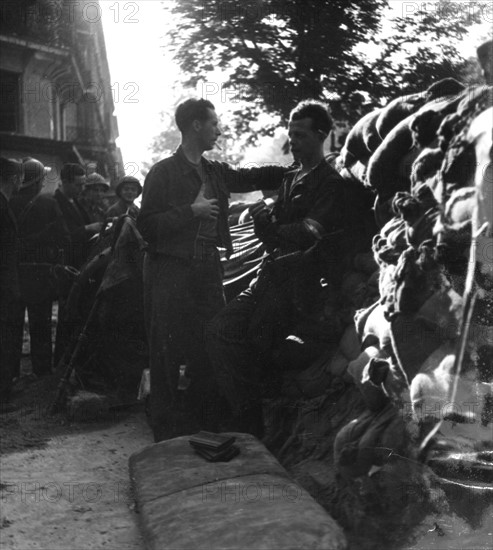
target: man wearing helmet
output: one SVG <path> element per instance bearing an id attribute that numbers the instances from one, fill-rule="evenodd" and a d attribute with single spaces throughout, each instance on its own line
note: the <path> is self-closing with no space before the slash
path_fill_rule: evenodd
<path id="1" fill-rule="evenodd" d="M 138 179 L 132 176 L 124 176 L 119 182 L 116 187 L 115 192 L 118 197 L 118 201 L 109 208 L 106 213 L 106 216 L 111 218 L 121 216 L 119 215 L 127 214 L 136 219 L 140 209 L 134 204 L 135 199 L 142 193 L 142 187 Z"/>
<path id="2" fill-rule="evenodd" d="M 53 301 L 56 297 L 56 286 L 53 271 L 55 265 L 63 262 L 61 252 L 69 241 L 69 235 L 56 200 L 50 195 L 41 193 L 45 177 L 49 170 L 38 160 L 31 157 L 23 159 L 24 177 L 18 192 L 11 198 L 11 206 L 17 221 L 20 243 L 19 266 L 20 288 L 21 296 L 16 309 L 14 323 L 15 328 L 14 339 L 16 369 L 19 373 L 25 310 L 28 312 L 32 369 L 37 376 L 50 375 L 52 366 L 52 349 L 51 322 Z"/>

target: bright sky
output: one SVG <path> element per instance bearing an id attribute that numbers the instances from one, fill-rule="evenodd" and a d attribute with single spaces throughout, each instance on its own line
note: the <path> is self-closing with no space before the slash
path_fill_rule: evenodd
<path id="1" fill-rule="evenodd" d="M 149 145 L 153 137 L 161 132 L 162 126 L 159 114 L 174 104 L 175 92 L 173 86 L 179 71 L 164 53 L 162 46 L 167 26 L 164 10 L 159 0 L 148 0 L 133 2 L 125 0 L 100 0 L 107 53 L 110 70 L 115 106 L 115 115 L 117 116 L 120 136 L 117 143 L 121 149 L 127 173 L 137 172 L 134 166 L 142 167 L 142 161 L 150 161 Z"/>
<path id="2" fill-rule="evenodd" d="M 144 0 L 133 1 L 123 0 L 100 0 L 108 59 L 120 136 L 117 142 L 122 151 L 126 172 L 139 176 L 143 161 L 151 162 L 151 153 L 147 150 L 153 138 L 163 129 L 163 123 L 160 118 L 160 111 L 166 111 L 173 115 L 174 106 L 182 90 L 173 87 L 180 70 L 173 63 L 171 55 L 164 50 L 166 32 L 174 22 L 166 14 L 163 5 L 170 5 L 172 1 Z M 422 2 L 392 0 L 391 6 L 395 15 L 412 17 Z M 465 43 L 463 52 L 465 57 L 474 55 L 479 40 L 473 36 Z M 486 26 L 493 24 L 493 15 L 491 9 L 483 14 Z M 473 3 L 457 2 L 458 7 Z"/>

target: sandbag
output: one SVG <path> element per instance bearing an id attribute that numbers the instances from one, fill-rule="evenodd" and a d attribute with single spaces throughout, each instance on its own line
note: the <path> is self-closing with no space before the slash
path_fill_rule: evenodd
<path id="1" fill-rule="evenodd" d="M 196 455 L 188 443 L 188 437 L 180 437 L 150 446 L 131 456 L 129 460 L 130 476 L 134 487 L 144 539 L 147 549 L 171 550 L 199 548 L 204 550 L 237 549 L 326 549 L 341 550 L 348 547 L 341 528 L 310 495 L 293 482 L 285 470 L 257 439 L 247 434 L 234 434 L 241 451 L 239 455 L 229 462 L 210 463 Z"/>
<path id="2" fill-rule="evenodd" d="M 354 360 L 349 363 L 347 371 L 351 376 L 362 395 L 366 405 L 369 410 L 376 411 L 380 410 L 384 407 L 388 400 L 381 387 L 376 386 L 369 381 L 363 381 L 363 373 L 366 366 L 372 358 L 378 356 L 379 352 L 378 348 L 373 346 L 369 346 Z"/>
<path id="3" fill-rule="evenodd" d="M 463 98 L 463 94 L 454 94 L 454 95 L 442 97 L 436 100 L 427 102 L 416 114 L 411 126 L 414 142 L 421 147 L 425 147 L 429 146 L 436 141 L 437 136 L 437 132 L 441 124 L 445 117 L 455 112 L 459 104 Z"/>
<path id="4" fill-rule="evenodd" d="M 434 148 L 426 148 L 420 152 L 419 156 L 415 160 L 412 166 L 411 183 L 411 191 L 413 194 L 419 190 L 422 186 L 427 185 L 434 193 L 437 186 L 438 172 L 443 161 L 444 155 L 443 151 L 438 147 Z M 435 194 L 435 198 L 439 201 L 440 197 Z"/>
<path id="5" fill-rule="evenodd" d="M 340 341 L 339 346 L 340 350 L 345 357 L 349 360 L 353 360 L 357 358 L 361 350 L 360 343 L 356 330 L 356 327 L 352 324 L 347 327 Z"/>
<path id="6" fill-rule="evenodd" d="M 425 95 L 417 93 L 399 97 L 391 101 L 381 112 L 376 122 L 376 128 L 379 135 L 382 139 L 385 139 L 392 129 L 396 126 L 403 120 L 419 109 L 426 101 Z"/>
<path id="7" fill-rule="evenodd" d="M 382 197 L 386 199 L 398 191 L 410 189 L 410 178 L 412 162 L 407 162 L 405 172 L 401 174 L 401 161 L 405 155 L 409 153 L 413 147 L 413 140 L 410 125 L 415 115 L 411 115 L 400 122 L 391 130 L 377 149 L 372 156 L 368 164 L 367 181 L 369 186 L 376 191 Z M 414 161 L 416 157 L 412 159 Z"/>
<path id="8" fill-rule="evenodd" d="M 402 417 L 393 406 L 389 404 L 378 412 L 366 411 L 339 431 L 334 442 L 334 461 L 339 473 L 346 477 L 353 478 L 368 474 L 372 467 L 384 464 L 391 456 L 393 451 L 402 453 L 406 444 L 404 424 Z"/>
<path id="9" fill-rule="evenodd" d="M 419 93 L 411 94 L 399 97 L 387 104 L 380 114 L 376 122 L 376 128 L 381 138 L 384 139 L 392 129 L 401 121 L 419 109 L 428 102 L 449 96 L 455 96 L 460 95 L 464 88 L 463 84 L 452 78 L 445 78 L 433 84 L 427 89 L 425 93 Z"/>
<path id="10" fill-rule="evenodd" d="M 369 160 L 370 156 L 380 143 L 381 139 L 376 129 L 376 122 L 382 110 L 383 109 L 376 109 L 362 117 L 353 127 L 347 136 L 341 155 L 344 167 L 350 168 L 358 161 L 365 163 Z"/>
<path id="11" fill-rule="evenodd" d="M 336 354 L 332 351 L 327 351 L 307 368 L 301 372 L 292 371 L 284 374 L 282 393 L 284 395 L 289 395 L 293 397 L 315 398 L 325 394 L 333 384 L 335 374 L 331 370 L 333 360 Z M 347 359 L 344 366 L 347 366 Z"/>
<path id="12" fill-rule="evenodd" d="M 367 346 L 373 345 L 382 350 L 390 350 L 391 346 L 390 327 L 390 323 L 385 317 L 385 309 L 381 304 L 377 304 L 370 312 L 362 329 L 361 336 L 363 350 Z"/>

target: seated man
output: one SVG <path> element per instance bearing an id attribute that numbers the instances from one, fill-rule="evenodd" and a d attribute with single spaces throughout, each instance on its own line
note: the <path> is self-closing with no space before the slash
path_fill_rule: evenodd
<path id="1" fill-rule="evenodd" d="M 269 363 L 273 345 L 288 336 L 293 315 L 293 294 L 304 287 L 318 283 L 323 275 L 336 283 L 342 272 L 342 251 L 347 244 L 348 226 L 350 222 L 350 195 L 348 185 L 324 158 L 323 145 L 332 127 L 332 121 L 325 105 L 317 101 L 303 101 L 291 112 L 289 124 L 290 147 L 298 167 L 286 173 L 277 199 L 271 213 L 262 202 L 251 208 L 256 234 L 264 243 L 271 256 L 263 264 L 256 280 L 213 319 L 208 328 L 207 347 L 219 386 L 230 404 L 235 418 L 235 430 L 248 432 L 261 437 L 263 432 L 261 382 Z"/>

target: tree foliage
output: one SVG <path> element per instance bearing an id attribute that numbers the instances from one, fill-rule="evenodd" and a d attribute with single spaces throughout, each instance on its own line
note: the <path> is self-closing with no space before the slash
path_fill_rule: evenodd
<path id="1" fill-rule="evenodd" d="M 366 85 L 365 89 L 377 101 L 383 101 L 401 94 L 412 93 L 423 91 L 433 83 L 443 78 L 452 77 L 460 79 L 466 65 L 466 61 L 459 51 L 461 42 L 467 34 L 471 25 L 481 22 L 482 13 L 486 3 L 462 3 L 443 1 L 417 3 L 404 1 L 401 14 L 394 18 L 391 33 L 387 36 L 381 36 L 373 41 L 381 53 L 372 63 L 363 65 L 359 74 L 359 85 Z"/>
<path id="2" fill-rule="evenodd" d="M 389 12 L 387 0 L 204 0 L 178 0 L 172 8 L 177 22 L 170 34 L 172 50 L 184 74 L 183 85 L 193 87 L 200 81 L 210 81 L 210 75 L 218 70 L 226 75 L 225 80 L 209 90 L 209 99 L 216 103 L 222 101 L 237 102 L 237 132 L 252 131 L 251 125 L 262 112 L 279 115 L 284 123 L 292 107 L 301 99 L 312 98 L 349 102 L 354 95 L 362 92 L 374 105 L 383 103 L 399 94 L 423 90 L 438 78 L 455 75 L 462 60 L 457 45 L 467 32 L 469 26 L 481 18 L 481 10 L 465 12 L 455 9 L 456 2 L 401 3 L 415 7 L 395 17 L 391 28 L 382 32 L 384 17 Z"/>
<path id="3" fill-rule="evenodd" d="M 383 0 L 332 0 L 328 3 L 317 0 L 215 0 L 204 2 L 197 0 L 182 0 L 175 5 L 174 12 L 179 22 L 170 35 L 177 59 L 187 77 L 185 85 L 193 86 L 217 67 L 229 75 L 229 79 L 221 84 L 221 98 L 244 100 L 246 107 L 242 118 L 249 119 L 260 109 L 286 117 L 294 104 L 305 98 L 322 98 L 334 90 L 343 95 L 353 90 L 353 76 L 346 68 L 358 65 L 358 54 L 354 51 L 355 45 L 368 40 L 379 29 L 380 11 L 387 2 Z"/>

